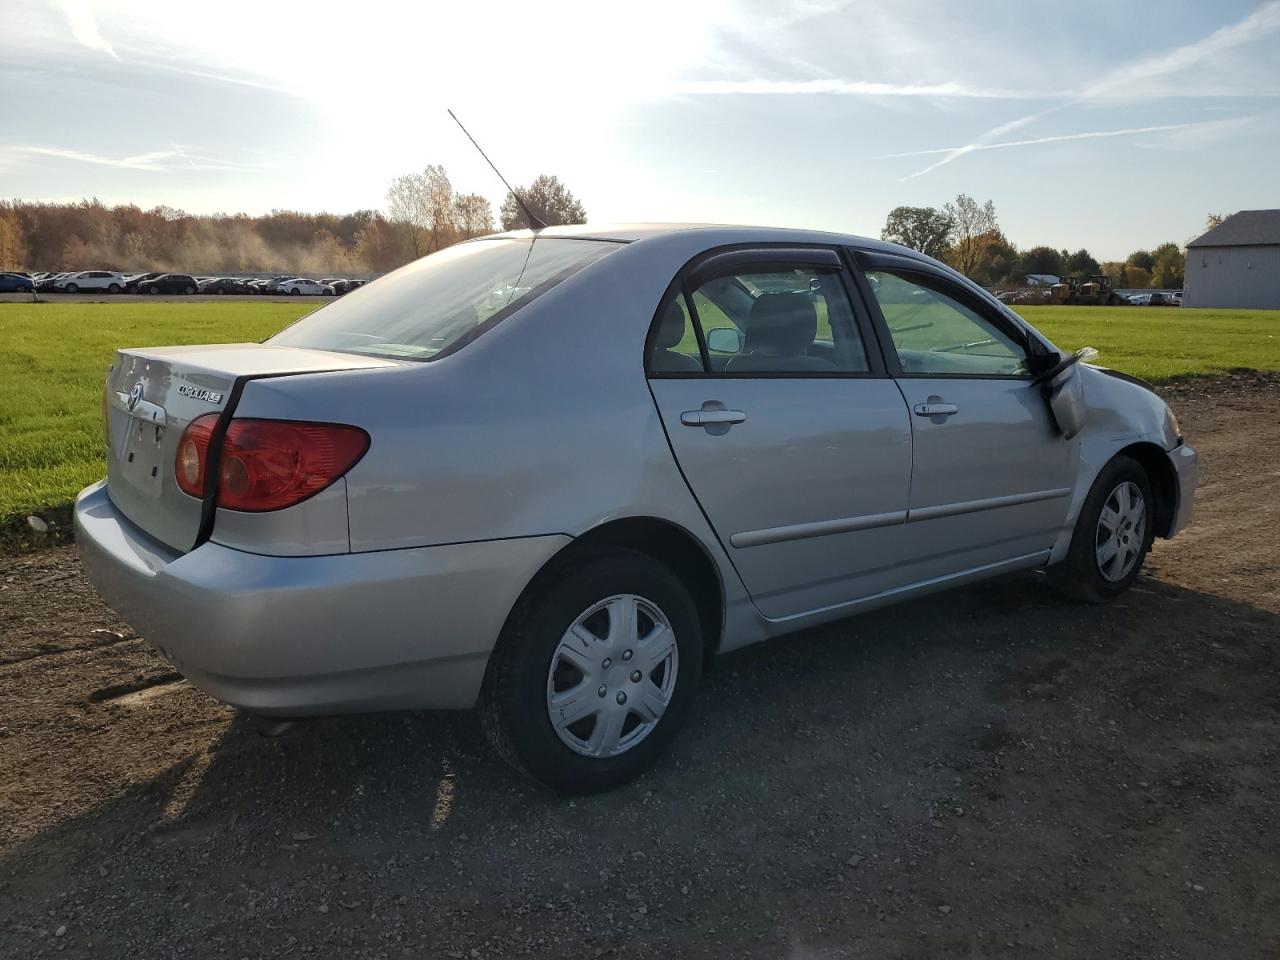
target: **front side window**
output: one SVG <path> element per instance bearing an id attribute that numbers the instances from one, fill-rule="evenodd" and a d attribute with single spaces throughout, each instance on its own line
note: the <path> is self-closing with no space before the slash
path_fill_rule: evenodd
<path id="1" fill-rule="evenodd" d="M 463 345 L 487 323 L 495 322 L 562 280 L 619 248 L 620 244 L 604 241 L 533 237 L 470 241 L 417 260 L 311 313 L 266 342 L 272 344 L 416 360 L 430 360 L 452 347 Z"/>
<path id="2" fill-rule="evenodd" d="M 903 372 L 907 374 L 966 376 L 1018 376 L 1028 373 L 1025 349 L 1015 338 L 947 291 L 945 283 L 922 275 L 875 270 L 867 272 L 867 278 L 883 315 Z"/>
<path id="3" fill-rule="evenodd" d="M 661 320 L 649 369 L 670 372 L 676 362 L 668 354 L 690 355 L 701 365 L 694 322 L 700 326 L 711 373 L 728 376 L 864 373 L 871 367 L 837 268 L 745 263 L 738 269 L 702 280 L 684 297 L 678 297 L 668 317 Z"/>

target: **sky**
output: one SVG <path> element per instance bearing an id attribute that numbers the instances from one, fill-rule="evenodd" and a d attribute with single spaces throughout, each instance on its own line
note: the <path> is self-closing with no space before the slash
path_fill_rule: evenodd
<path id="1" fill-rule="evenodd" d="M 197 213 L 381 209 L 392 177 L 443 163 L 457 189 L 501 201 L 505 190 L 444 112 L 452 107 L 509 180 L 518 184 L 554 173 L 584 202 L 591 222 L 686 221 L 809 227 L 877 237 L 889 210 L 898 205 L 939 206 L 961 193 L 993 202 L 1005 233 L 1018 246 L 1086 247 L 1101 261 L 1200 234 L 1209 213 L 1280 206 L 1280 0 L 1075 1 L 1067 7 L 1024 0 L 647 0 L 642 4 L 591 2 L 275 2 L 148 0 L 0 0 L 0 197 L 166 205 Z"/>

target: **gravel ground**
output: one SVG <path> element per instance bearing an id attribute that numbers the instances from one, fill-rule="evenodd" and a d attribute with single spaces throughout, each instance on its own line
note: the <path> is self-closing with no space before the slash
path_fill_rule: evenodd
<path id="1" fill-rule="evenodd" d="M 0 956 L 489 958 L 514 956 L 1009 957 L 1275 957 L 1280 955 L 1280 576 L 1280 377 L 1244 375 L 1169 389 L 1188 435 L 1202 452 L 1202 485 L 1194 527 L 1156 549 L 1136 589 L 1108 608 L 1085 607 L 1057 598 L 1037 574 L 1019 575 L 851 620 L 727 656 L 707 679 L 693 722 L 664 762 L 642 781 L 605 796 L 570 801 L 516 778 L 487 752 L 472 714 L 381 715 L 272 726 L 223 707 L 187 685 L 98 600 L 66 547 L 0 560 Z"/>

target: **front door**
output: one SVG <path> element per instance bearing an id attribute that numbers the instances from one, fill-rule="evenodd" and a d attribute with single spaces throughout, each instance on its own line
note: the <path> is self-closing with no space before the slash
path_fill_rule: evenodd
<path id="1" fill-rule="evenodd" d="M 1056 428 L 1039 387 L 1028 372 L 1025 332 L 947 275 L 920 265 L 898 266 L 883 260 L 868 264 L 864 287 L 878 308 L 882 341 L 891 344 L 889 361 L 911 413 L 914 453 L 908 524 L 918 548 L 916 578 L 924 580 L 1048 552 L 1067 519 L 1079 448 Z"/>
<path id="2" fill-rule="evenodd" d="M 869 318 L 855 316 L 847 276 L 833 250 L 788 248 L 719 254 L 691 271 L 663 303 L 648 354 L 650 385 L 679 466 L 762 614 L 776 620 L 839 605 L 900 584 L 911 465 L 911 425 L 905 402 L 871 343 Z"/>

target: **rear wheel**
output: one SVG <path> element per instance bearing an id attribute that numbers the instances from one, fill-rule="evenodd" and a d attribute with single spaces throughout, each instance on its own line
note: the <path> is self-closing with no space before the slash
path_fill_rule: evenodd
<path id="1" fill-rule="evenodd" d="M 646 555 L 627 550 L 609 549 L 582 555 L 540 577 L 544 583 L 516 606 L 493 654 L 480 701 L 485 731 L 498 752 L 517 769 L 557 789 L 581 794 L 609 789 L 635 778 L 654 762 L 687 718 L 700 675 L 702 660 L 701 627 L 694 602 L 679 579 L 666 567 Z"/>
<path id="2" fill-rule="evenodd" d="M 120 293 L 121 289 L 119 285 L 115 283 L 111 283 L 108 288 L 108 293 L 115 295 Z"/>
<path id="3" fill-rule="evenodd" d="M 196 288 L 189 285 L 185 287 L 183 292 L 187 295 L 194 295 L 196 292 Z"/>
<path id="4" fill-rule="evenodd" d="M 1048 570 L 1054 585 L 1068 595 L 1091 602 L 1106 602 L 1124 592 L 1137 578 L 1154 536 L 1154 501 L 1149 477 L 1138 462 L 1126 456 L 1117 456 L 1099 473 L 1080 512 L 1066 559 Z"/>

